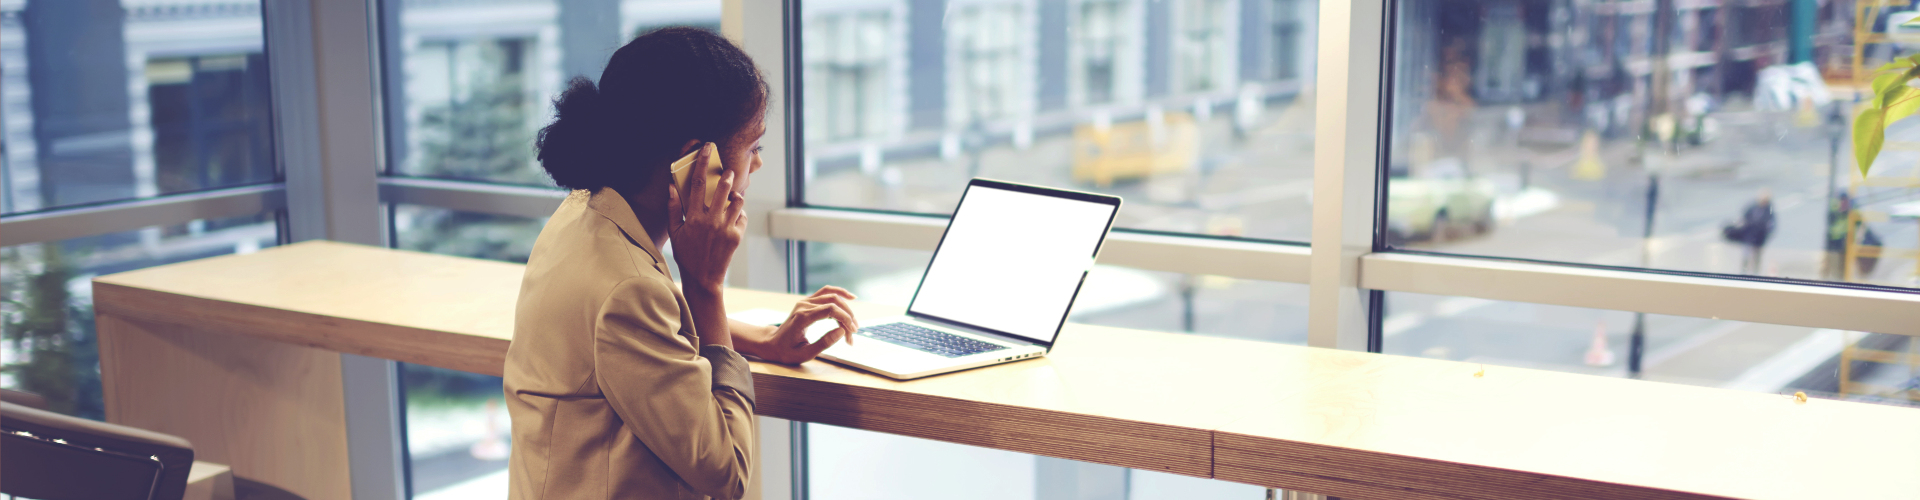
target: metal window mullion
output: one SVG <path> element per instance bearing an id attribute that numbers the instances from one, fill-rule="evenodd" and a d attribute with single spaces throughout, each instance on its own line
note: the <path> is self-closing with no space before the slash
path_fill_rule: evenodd
<path id="1" fill-rule="evenodd" d="M 1920 336 L 1920 293 L 1767 282 L 1735 278 L 1718 278 L 1461 257 L 1381 253 L 1365 256 L 1364 288 L 1589 308 L 1834 329 Z"/>
<path id="2" fill-rule="evenodd" d="M 291 241 L 324 239 L 381 246 L 384 239 L 378 203 L 379 126 L 374 108 L 376 92 L 372 0 L 268 0 L 263 7 L 275 112 L 278 159 L 286 180 L 287 232 Z M 350 476 L 354 498 L 387 500 L 405 498 L 396 366 L 393 361 L 344 353 L 340 354 Z"/>
<path id="3" fill-rule="evenodd" d="M 569 193 L 560 189 L 422 178 L 382 177 L 379 181 L 379 199 L 380 203 L 421 205 L 470 212 L 540 219 L 550 216 Z"/>
<path id="4" fill-rule="evenodd" d="M 56 241 L 142 229 L 148 227 L 187 223 L 196 220 L 246 216 L 278 211 L 286 206 L 284 188 L 279 183 L 222 189 L 97 205 L 59 209 L 0 217 L 0 246 Z"/>
<path id="5" fill-rule="evenodd" d="M 1376 295 L 1360 287 L 1361 258 L 1374 250 L 1380 149 L 1384 67 L 1385 0 L 1363 0 L 1352 2 L 1325 2 L 1320 8 L 1316 80 L 1313 220 L 1309 315 L 1309 346 L 1367 351 L 1371 343 Z"/>
<path id="6" fill-rule="evenodd" d="M 731 286 L 782 292 L 798 290 L 790 270 L 798 266 L 792 244 L 768 231 L 773 213 L 793 204 L 791 185 L 797 175 L 789 116 L 794 110 L 795 96 L 782 94 L 789 87 L 788 40 L 787 30 L 790 3 L 782 0 L 722 0 L 722 33 L 739 45 L 757 62 L 770 91 L 764 123 L 767 131 L 761 140 L 763 165 L 778 168 L 763 168 L 753 176 L 761 188 L 746 193 L 747 215 L 751 229 L 733 257 L 727 278 Z M 759 497 L 768 500 L 796 500 L 805 498 L 804 481 L 806 452 L 804 424 L 764 416 L 758 417 L 760 433 Z"/>

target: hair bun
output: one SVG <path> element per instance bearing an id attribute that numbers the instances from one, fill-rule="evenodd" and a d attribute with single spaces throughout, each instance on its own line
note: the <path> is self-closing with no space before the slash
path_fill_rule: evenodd
<path id="1" fill-rule="evenodd" d="M 646 191 L 668 168 L 689 142 L 714 142 L 726 148 L 764 114 L 770 90 L 749 56 L 736 45 L 708 29 L 671 27 L 651 31 L 632 40 L 615 51 L 597 81 L 574 77 L 554 102 L 554 121 L 540 132 L 536 144 L 538 161 L 558 186 L 587 191 L 609 186 L 630 197 Z"/>
<path id="2" fill-rule="evenodd" d="M 568 82 L 568 88 L 554 101 L 557 118 L 585 118 L 589 115 L 594 114 L 600 103 L 600 93 L 593 81 L 583 76 L 578 76 Z"/>
<path id="3" fill-rule="evenodd" d="M 597 149 L 608 145 L 594 136 L 607 133 L 607 127 L 601 112 L 601 96 L 593 81 L 585 77 L 575 77 L 554 102 L 556 116 L 552 124 L 541 130 L 537 138 L 538 160 L 557 186 L 569 189 L 591 189 L 607 185 L 607 166 L 592 164 L 595 159 L 604 157 Z"/>

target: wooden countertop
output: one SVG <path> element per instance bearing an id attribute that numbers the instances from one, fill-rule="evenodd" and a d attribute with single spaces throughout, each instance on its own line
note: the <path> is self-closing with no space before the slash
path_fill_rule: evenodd
<path id="1" fill-rule="evenodd" d="M 760 411 L 766 415 L 1058 457 L 1355 498 L 1920 498 L 1920 410 L 1823 400 L 1798 403 L 1790 397 L 1495 366 L 1070 324 L 1050 357 L 900 383 L 819 360 L 798 366 L 754 363 Z M 105 276 L 94 280 L 98 313 L 491 375 L 501 375 L 522 265 L 312 241 L 239 256 L 219 257 Z M 790 308 L 794 295 L 730 289 L 729 309 Z M 899 308 L 857 302 L 855 314 L 869 318 L 898 313 Z"/>

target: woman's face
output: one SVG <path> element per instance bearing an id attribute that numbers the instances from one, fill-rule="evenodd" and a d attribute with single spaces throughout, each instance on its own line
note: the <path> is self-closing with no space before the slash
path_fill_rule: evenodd
<path id="1" fill-rule="evenodd" d="M 759 170 L 762 165 L 760 154 L 762 137 L 766 134 L 763 112 L 761 118 L 753 120 L 728 146 L 721 151 L 723 165 L 729 169 L 742 169 L 736 179 L 732 190 L 744 196 L 750 184 L 751 175 Z"/>

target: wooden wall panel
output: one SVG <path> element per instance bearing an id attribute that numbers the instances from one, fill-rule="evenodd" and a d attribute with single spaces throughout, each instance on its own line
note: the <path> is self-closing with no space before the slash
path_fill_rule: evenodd
<path id="1" fill-rule="evenodd" d="M 312 500 L 347 499 L 351 494 L 339 357 L 337 353 L 251 337 L 209 333 L 182 326 L 133 321 L 111 314 L 98 314 L 96 327 L 101 342 L 103 391 L 109 422 L 181 436 L 193 443 L 197 459 L 230 465 L 237 476 L 272 484 Z"/>
<path id="2" fill-rule="evenodd" d="M 1503 500 L 1564 500 L 1587 499 L 1648 500 L 1715 499 L 1725 497 L 1600 482 L 1363 451 L 1339 447 L 1293 442 L 1217 431 L 1215 435 L 1215 475 L 1217 479 L 1283 489 L 1313 492 L 1349 500 L 1370 499 L 1448 500 L 1470 499 Z"/>

